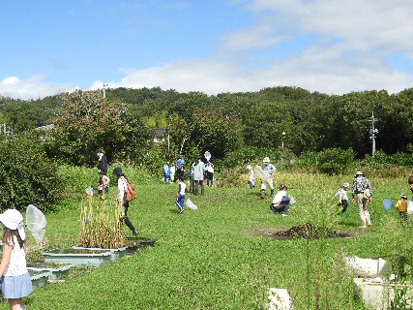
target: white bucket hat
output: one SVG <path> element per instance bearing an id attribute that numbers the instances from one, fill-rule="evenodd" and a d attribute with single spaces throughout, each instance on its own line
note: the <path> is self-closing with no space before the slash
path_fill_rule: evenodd
<path id="1" fill-rule="evenodd" d="M 8 209 L 2 214 L 0 214 L 0 222 L 6 227 L 11 230 L 17 230 L 19 235 L 22 240 L 25 240 L 25 233 L 23 223 L 23 217 L 21 213 L 18 210 L 14 209 Z"/>
<path id="2" fill-rule="evenodd" d="M 265 157 L 263 160 L 263 163 L 269 163 L 270 161 L 269 157 Z"/>

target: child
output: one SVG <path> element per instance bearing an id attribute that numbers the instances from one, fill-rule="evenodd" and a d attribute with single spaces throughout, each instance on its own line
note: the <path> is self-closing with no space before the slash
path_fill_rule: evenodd
<path id="1" fill-rule="evenodd" d="M 348 203 L 348 199 L 347 192 L 349 188 L 349 183 L 344 183 L 343 187 L 339 190 L 339 205 L 343 207 L 342 211 L 341 211 L 340 215 L 344 215 L 344 214 L 346 211 Z"/>
<path id="2" fill-rule="evenodd" d="M 23 221 L 23 217 L 20 212 L 14 209 L 9 209 L 0 215 L 0 221 L 2 224 L 4 233 L 3 236 L 3 256 L 0 266 L 1 288 L 4 298 L 8 299 L 9 305 L 11 309 L 25 309 L 22 298 L 31 294 L 33 290 L 30 276 L 26 266 L 26 259 L 25 236 Z"/>
<path id="3" fill-rule="evenodd" d="M 270 206 L 271 213 L 279 213 L 283 216 L 288 216 L 288 212 L 290 207 L 291 201 L 291 195 L 287 195 L 287 187 L 283 184 L 281 184 L 278 191 L 273 200 L 271 205 Z"/>
<path id="4" fill-rule="evenodd" d="M 105 174 L 99 173 L 99 178 L 98 191 L 100 195 L 104 198 L 107 193 L 108 193 L 110 180 Z"/>
<path id="5" fill-rule="evenodd" d="M 253 189 L 254 187 L 254 172 L 251 166 L 249 165 L 248 164 L 247 168 L 249 171 L 249 176 L 248 183 L 250 187 L 250 189 Z"/>
<path id="6" fill-rule="evenodd" d="M 178 191 L 176 195 L 176 201 L 175 203 L 178 208 L 179 209 L 178 214 L 182 214 L 184 210 L 184 205 L 185 195 L 186 185 L 184 182 L 184 178 L 182 174 L 179 178 L 179 184 Z"/>
<path id="7" fill-rule="evenodd" d="M 402 195 L 401 193 L 400 199 L 397 203 L 395 207 L 399 212 L 399 216 L 401 220 L 407 221 L 407 196 L 404 192 Z"/>

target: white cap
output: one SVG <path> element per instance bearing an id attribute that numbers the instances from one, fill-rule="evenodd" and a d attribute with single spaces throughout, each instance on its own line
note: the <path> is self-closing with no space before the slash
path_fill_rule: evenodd
<path id="1" fill-rule="evenodd" d="M 11 230 L 17 230 L 19 235 L 22 240 L 25 240 L 25 233 L 23 223 L 23 217 L 21 213 L 18 210 L 14 209 L 8 209 L 2 214 L 0 214 L 0 222 L 6 227 Z"/>
<path id="2" fill-rule="evenodd" d="M 269 163 L 270 161 L 269 157 L 265 157 L 263 160 L 263 163 Z"/>

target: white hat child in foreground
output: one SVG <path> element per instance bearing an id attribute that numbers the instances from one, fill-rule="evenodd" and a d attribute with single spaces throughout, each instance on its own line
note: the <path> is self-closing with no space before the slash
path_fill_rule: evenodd
<path id="1" fill-rule="evenodd" d="M 25 240 L 26 238 L 23 223 L 23 217 L 21 213 L 15 209 L 8 209 L 2 214 L 0 214 L 0 220 L 4 232 L 2 240 L 3 242 L 3 256 L 0 265 L 1 288 L 4 298 L 8 300 L 11 309 L 25 309 L 22 298 L 32 293 L 33 289 L 29 273 L 26 266 L 26 255 Z"/>

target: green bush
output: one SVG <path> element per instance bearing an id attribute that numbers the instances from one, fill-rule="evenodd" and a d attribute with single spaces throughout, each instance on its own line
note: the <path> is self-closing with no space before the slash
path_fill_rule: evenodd
<path id="1" fill-rule="evenodd" d="M 281 157 L 281 155 L 279 151 L 275 149 L 271 149 L 254 147 L 245 147 L 237 151 L 232 152 L 226 154 L 225 158 L 217 163 L 217 166 L 231 168 L 233 168 L 239 165 L 256 161 L 262 162 L 263 157 L 269 157 L 272 163 L 279 161 Z"/>
<path id="2" fill-rule="evenodd" d="M 351 148 L 344 150 L 340 148 L 328 148 L 330 149 L 325 149 L 320 152 L 318 156 L 318 160 L 317 167 L 320 172 L 330 175 L 338 174 L 343 173 L 353 164 L 355 153 Z"/>
<path id="3" fill-rule="evenodd" d="M 374 153 L 374 156 L 368 155 L 365 156 L 365 161 L 370 168 L 376 168 L 378 169 L 386 167 L 390 164 L 390 157 L 384 152 L 380 150 L 379 150 Z"/>
<path id="4" fill-rule="evenodd" d="M 413 165 L 413 154 L 411 153 L 404 153 L 398 152 L 392 155 L 391 154 L 390 160 L 393 165 L 405 167 L 412 167 Z"/>
<path id="5" fill-rule="evenodd" d="M 57 164 L 48 159 L 41 143 L 28 137 L 21 137 L 11 141 L 4 141 L 0 142 L 0 191 L 2 194 L 0 198 L 0 206 L 2 209 L 11 208 L 24 209 L 27 205 L 32 204 L 36 205 L 40 210 L 53 210 L 55 205 L 60 199 L 62 192 L 64 180 L 59 176 Z"/>
<path id="6" fill-rule="evenodd" d="M 304 151 L 299 157 L 297 161 L 296 166 L 301 166 L 299 167 L 308 166 L 314 166 L 318 164 L 319 160 L 319 155 L 317 152 L 311 151 Z"/>

